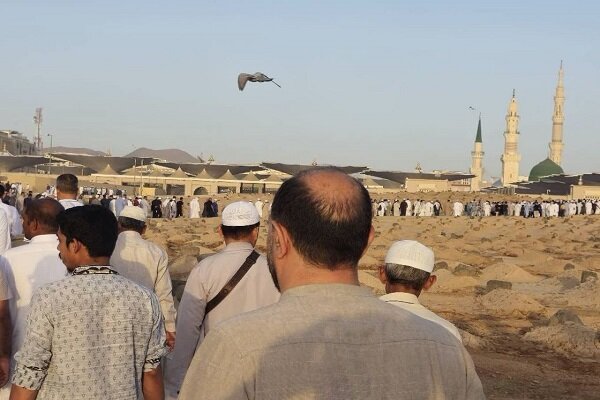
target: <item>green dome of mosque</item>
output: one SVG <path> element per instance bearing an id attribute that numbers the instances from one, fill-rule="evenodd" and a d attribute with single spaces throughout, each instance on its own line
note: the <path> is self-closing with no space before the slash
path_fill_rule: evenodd
<path id="1" fill-rule="evenodd" d="M 533 181 L 537 181 L 544 177 L 557 174 L 564 174 L 563 168 L 548 158 L 546 159 L 537 164 L 531 169 L 528 180 L 531 182 Z"/>

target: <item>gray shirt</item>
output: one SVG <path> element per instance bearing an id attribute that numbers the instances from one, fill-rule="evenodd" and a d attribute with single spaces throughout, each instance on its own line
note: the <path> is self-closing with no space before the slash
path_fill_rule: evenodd
<path id="1" fill-rule="evenodd" d="M 350 285 L 322 284 L 297 287 L 283 293 L 279 302 L 273 305 L 232 319 L 213 329 L 195 355 L 187 374 L 179 398 L 183 400 L 192 399 L 330 399 L 484 399 L 482 387 L 469 355 L 459 341 L 443 327 L 379 300 L 369 290 Z"/>

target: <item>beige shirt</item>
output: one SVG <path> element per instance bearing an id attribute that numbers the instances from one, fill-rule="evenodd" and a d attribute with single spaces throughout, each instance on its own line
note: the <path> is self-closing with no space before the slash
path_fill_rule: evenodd
<path id="1" fill-rule="evenodd" d="M 458 340 L 462 342 L 462 339 L 459 331 L 454 324 L 440 317 L 428 309 L 421 305 L 416 295 L 409 293 L 397 292 L 395 293 L 390 293 L 380 297 L 380 299 L 395 306 L 402 308 L 422 318 L 426 319 L 442 326 L 455 336 Z"/>
<path id="2" fill-rule="evenodd" d="M 178 309 L 177 328 L 177 339 L 174 351 L 168 356 L 165 371 L 165 383 L 167 394 L 174 396 L 179 389 L 196 350 L 201 344 L 206 333 L 223 321 L 242 313 L 254 310 L 274 303 L 279 300 L 280 295 L 274 285 L 264 256 L 260 256 L 257 261 L 224 300 L 204 318 L 206 305 L 225 285 L 241 266 L 253 249 L 252 244 L 245 242 L 234 242 L 229 244 L 220 252 L 201 261 L 192 271 L 187 281 L 182 299 Z"/>
<path id="3" fill-rule="evenodd" d="M 119 234 L 116 245 L 110 260 L 110 265 L 121 275 L 155 292 L 159 300 L 166 331 L 175 333 L 175 325 L 176 313 L 172 293 L 172 283 L 167 267 L 168 257 L 164 250 L 150 241 L 144 240 L 138 232 L 132 231 L 124 231 Z"/>
<path id="4" fill-rule="evenodd" d="M 357 286 L 336 284 L 298 286 L 283 293 L 278 303 L 230 320 L 212 330 L 194 357 L 181 390 L 180 399 L 242 400 L 249 399 L 325 399 L 329 400 L 364 399 L 454 399 L 459 400 L 484 398 L 483 390 L 470 356 L 460 342 L 446 330 L 431 322 L 381 301 L 368 290 Z"/>

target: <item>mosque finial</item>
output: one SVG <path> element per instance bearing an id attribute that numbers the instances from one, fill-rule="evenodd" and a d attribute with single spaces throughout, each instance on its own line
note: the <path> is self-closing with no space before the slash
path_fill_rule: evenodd
<path id="1" fill-rule="evenodd" d="M 515 97 L 516 93 L 515 95 L 516 91 L 514 88 L 513 91 L 512 97 L 515 98 Z"/>

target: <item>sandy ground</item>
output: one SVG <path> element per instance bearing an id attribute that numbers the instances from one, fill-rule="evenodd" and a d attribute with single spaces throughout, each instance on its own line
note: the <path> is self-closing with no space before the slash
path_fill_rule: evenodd
<path id="1" fill-rule="evenodd" d="M 460 327 L 465 344 L 472 355 L 489 399 L 599 399 L 600 393 L 600 283 L 593 276 L 582 282 L 582 276 L 594 272 L 600 275 L 600 216 L 576 216 L 571 218 L 529 219 L 510 217 L 466 218 L 440 217 L 419 218 L 411 217 L 375 217 L 374 222 L 376 237 L 360 264 L 360 281 L 377 293 L 383 293 L 383 288 L 376 276 L 376 270 L 381 263 L 390 244 L 395 240 L 408 239 L 418 240 L 434 249 L 436 255 L 438 283 L 428 292 L 421 295 L 422 303 Z M 175 294 L 181 293 L 186 276 L 198 260 L 219 250 L 222 245 L 215 228 L 221 219 L 158 219 L 150 221 L 147 237 L 168 250 Z M 264 252 L 266 245 L 266 229 L 262 229 L 257 248 Z M 220 209 L 229 202 L 246 196 L 220 197 Z M 499 288 L 488 287 L 495 281 L 502 281 Z M 448 198 L 441 198 L 442 204 L 447 204 Z"/>

